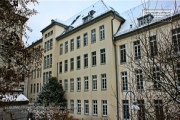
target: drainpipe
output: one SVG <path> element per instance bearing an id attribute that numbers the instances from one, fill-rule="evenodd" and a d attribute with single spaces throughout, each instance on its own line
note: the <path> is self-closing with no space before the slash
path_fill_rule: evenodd
<path id="1" fill-rule="evenodd" d="M 117 109 L 117 120 L 119 120 L 119 98 L 118 85 L 118 71 L 117 58 L 117 53 L 116 46 L 114 41 L 114 37 L 113 33 L 114 35 L 113 26 L 113 20 L 114 20 L 116 15 L 115 12 L 116 11 L 113 11 L 113 15 L 114 15 L 113 19 L 111 19 L 111 25 L 112 35 L 112 39 L 114 47 L 115 59 L 115 64 L 116 78 L 116 97 L 117 101 L 116 99 Z"/>

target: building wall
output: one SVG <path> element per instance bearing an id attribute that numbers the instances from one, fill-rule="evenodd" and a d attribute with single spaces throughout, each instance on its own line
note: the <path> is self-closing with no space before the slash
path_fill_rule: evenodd
<path id="1" fill-rule="evenodd" d="M 115 92 L 115 70 L 114 49 L 112 41 L 111 22 L 112 17 L 108 17 L 87 27 L 60 40 L 59 41 L 57 45 L 57 48 L 59 48 L 60 44 L 63 44 L 63 54 L 61 55 L 58 53 L 58 62 L 62 62 L 62 73 L 58 74 L 58 80 L 62 80 L 62 84 L 64 87 L 64 81 L 67 80 L 68 82 L 68 90 L 66 91 L 66 95 L 65 95 L 68 101 L 68 107 L 70 107 L 70 100 L 74 100 L 74 108 L 75 106 L 74 112 L 70 114 L 76 118 L 92 119 L 96 119 L 107 118 L 116 119 L 116 110 L 114 110 L 114 107 L 116 107 L 116 100 L 113 92 Z M 107 85 L 107 89 L 102 91 L 101 87 L 102 85 L 101 74 L 106 74 Z M 106 60 L 106 64 L 101 64 L 100 59 L 100 51 L 101 49 L 105 49 Z M 105 39 L 101 40 L 100 41 L 99 27 L 104 24 L 105 32 Z M 107 100 L 107 116 L 103 116 L 102 109 L 102 100 Z M 93 115 L 93 103 L 92 105 L 93 100 L 97 100 L 98 111 L 98 115 Z M 96 75 L 97 77 L 97 90 L 93 90 L 92 87 L 92 76 L 93 76 Z M 84 112 L 84 100 L 88 100 L 89 102 L 89 113 L 87 116 Z M 96 29 L 96 41 L 95 43 L 91 43 L 91 30 L 94 30 L 92 29 Z M 92 52 L 93 52 L 96 51 L 96 55 L 97 65 L 93 66 L 92 65 Z M 88 45 L 84 47 L 83 43 L 84 37 L 83 38 L 84 33 L 88 33 Z M 81 113 L 77 114 L 77 100 L 81 100 L 81 104 L 82 108 Z M 88 54 L 88 67 L 84 69 L 84 54 Z M 90 88 L 86 91 L 84 90 L 85 84 L 84 80 L 86 76 L 88 77 L 89 87 Z M 77 91 L 77 78 L 81 78 L 81 91 Z M 70 69 L 70 59 L 74 57 L 74 69 L 72 72 Z M 74 38 L 74 50 L 70 52 L 70 40 Z M 80 56 L 81 64 L 81 68 L 77 70 L 77 56 Z M 68 71 L 64 73 L 64 61 L 68 59 Z M 70 91 L 70 79 L 74 79 L 74 91 Z M 77 48 L 77 37 L 80 36 L 81 40 L 81 46 L 78 50 Z M 67 40 L 68 42 L 68 52 L 64 53 L 65 48 L 64 50 L 65 45 L 64 45 Z M 115 23 L 117 27 L 119 23 Z"/>
<path id="2" fill-rule="evenodd" d="M 42 76 L 42 72 L 41 74 L 42 70 L 42 66 L 40 65 L 36 66 L 35 63 L 35 61 L 32 66 L 30 71 L 31 73 L 29 78 L 26 78 L 25 83 L 26 85 L 26 83 L 28 84 L 26 88 L 24 89 L 28 90 L 27 93 L 27 95 L 26 95 L 31 102 L 32 102 L 36 101 L 38 93 L 41 91 L 42 84 L 41 82 Z M 34 46 L 33 46 L 30 48 L 28 49 L 30 50 L 36 47 L 41 46 L 42 48 L 42 42 L 37 42 L 39 43 L 35 43 Z M 32 85 L 32 89 L 31 87 Z"/>
<path id="3" fill-rule="evenodd" d="M 176 25 L 174 26 L 172 26 L 172 24 L 170 22 L 162 23 L 164 24 L 159 23 L 159 24 L 153 27 L 151 25 L 148 29 L 144 30 L 138 30 L 141 32 L 137 32 L 133 34 L 130 33 L 125 36 L 120 38 L 116 40 L 116 46 L 118 61 L 118 73 L 119 91 L 120 113 L 120 117 L 123 118 L 123 104 L 122 100 L 126 100 L 125 96 L 127 92 L 127 91 L 132 90 L 136 95 L 136 100 L 141 100 L 143 99 L 147 107 L 149 103 L 146 103 L 147 102 L 147 98 L 145 96 L 144 90 L 151 89 L 153 90 L 154 88 L 152 88 L 153 84 L 153 82 L 149 81 L 142 81 L 144 82 L 143 84 L 144 88 L 142 92 L 142 90 L 137 90 L 137 84 L 135 76 L 135 75 L 136 74 L 131 71 L 139 68 L 134 64 L 130 65 L 131 60 L 130 59 L 134 57 L 134 41 L 139 40 L 138 38 L 140 38 L 142 40 L 146 38 L 146 40 L 148 40 L 148 44 L 147 48 L 149 49 L 149 37 L 155 35 L 156 35 L 156 40 L 158 45 L 163 45 L 163 39 L 165 39 L 164 36 L 169 37 L 169 39 L 171 43 L 171 39 L 172 33 L 171 35 L 171 30 L 178 26 L 176 26 L 178 22 L 176 20 L 173 25 Z M 126 47 L 126 62 L 122 63 L 121 60 L 121 56 L 120 47 L 121 45 L 125 45 Z M 123 90 L 123 85 L 122 72 L 127 72 L 128 90 Z M 129 99 L 129 106 L 131 106 L 134 98 L 133 97 L 135 96 L 131 95 L 132 99 L 131 100 L 129 95 L 127 98 L 128 101 Z M 152 98 L 157 99 L 157 96 L 156 96 L 152 94 L 154 91 L 152 91 L 152 93 L 149 92 L 149 97 Z M 146 59 L 141 53 L 142 57 L 144 57 L 139 60 L 143 60 Z M 157 89 L 155 92 L 161 94 L 161 91 L 157 91 Z M 164 47 L 168 47 L 166 46 L 161 46 Z M 143 61 L 142 64 L 145 64 Z M 130 109 L 129 112 L 132 112 Z M 131 94 L 130 92 L 128 95 Z M 149 87 L 150 85 L 151 87 L 151 88 Z M 151 115 L 154 116 L 154 114 Z"/>

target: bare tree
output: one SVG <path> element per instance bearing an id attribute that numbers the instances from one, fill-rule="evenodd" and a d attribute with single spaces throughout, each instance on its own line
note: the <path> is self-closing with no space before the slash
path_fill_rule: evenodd
<path id="1" fill-rule="evenodd" d="M 42 52 L 42 48 L 41 46 L 34 48 L 29 51 L 28 52 L 26 44 L 27 43 L 22 40 L 22 36 L 28 37 L 26 33 L 26 30 L 31 30 L 26 24 L 26 22 L 31 16 L 36 14 L 38 12 L 33 9 L 29 9 L 28 6 L 30 4 L 35 4 L 38 2 L 35 0 L 1 0 L 0 3 L 0 91 L 2 92 L 9 91 L 15 88 L 15 87 L 19 87 L 20 83 L 24 81 L 25 77 L 28 77 L 30 73 L 29 71 L 31 68 L 34 62 L 36 62 L 36 64 L 41 64 Z"/>
<path id="2" fill-rule="evenodd" d="M 156 120 L 154 119 L 161 120 L 180 119 L 180 57 L 180 15 L 177 9 L 175 1 L 173 10 L 173 14 L 170 15 L 157 20 L 153 18 L 152 14 L 148 14 L 144 15 L 141 19 L 143 23 L 142 24 L 140 20 L 138 25 L 137 20 L 138 19 L 133 17 L 136 16 L 132 14 L 128 14 L 130 18 L 134 24 L 130 24 L 135 28 L 131 28 L 129 37 L 129 45 L 133 49 L 127 50 L 126 54 L 127 58 L 127 64 L 123 65 L 125 70 L 129 71 L 128 77 L 127 88 L 133 91 L 136 95 L 137 102 L 141 110 L 134 112 L 136 111 L 126 112 L 130 109 L 124 106 L 123 102 L 119 102 L 121 109 L 122 114 L 125 110 L 125 112 L 128 117 L 133 119 L 138 117 L 139 120 L 146 120 L 144 119 Z M 128 103 L 126 104 L 133 103 L 133 95 L 128 95 L 126 99 L 123 93 L 123 99 L 130 100 L 130 102 L 124 101 Z M 144 4 L 144 10 L 148 10 L 149 2 Z M 165 8 L 161 8 L 162 12 Z"/>

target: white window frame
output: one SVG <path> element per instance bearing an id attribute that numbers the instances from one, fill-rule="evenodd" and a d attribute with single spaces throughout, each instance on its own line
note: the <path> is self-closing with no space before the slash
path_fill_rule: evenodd
<path id="1" fill-rule="evenodd" d="M 105 49 L 106 48 L 100 50 L 101 61 L 101 64 L 105 64 L 106 62 L 106 50 Z"/>
<path id="2" fill-rule="evenodd" d="M 84 68 L 87 68 L 88 66 L 88 54 L 84 54 Z"/>
<path id="3" fill-rule="evenodd" d="M 77 100 L 77 114 L 81 114 L 81 100 Z"/>
<path id="4" fill-rule="evenodd" d="M 97 62 L 96 57 L 96 51 L 93 51 L 92 54 L 92 66 L 96 66 Z"/>
<path id="5" fill-rule="evenodd" d="M 100 40 L 104 40 L 105 38 L 105 29 L 104 25 L 102 25 L 99 27 L 100 35 Z"/>
<path id="6" fill-rule="evenodd" d="M 108 113 L 107 100 L 102 100 L 102 116 L 107 116 L 108 114 Z"/>
<path id="7" fill-rule="evenodd" d="M 89 89 L 89 85 L 88 76 L 85 76 L 84 79 L 84 91 L 88 91 Z"/>
<path id="8" fill-rule="evenodd" d="M 70 91 L 73 92 L 74 90 L 74 79 L 72 77 L 70 80 Z"/>
<path id="9" fill-rule="evenodd" d="M 93 115 L 96 116 L 98 115 L 98 104 L 97 100 L 93 100 L 92 102 L 93 106 Z"/>
<path id="10" fill-rule="evenodd" d="M 102 81 L 101 88 L 103 90 L 107 90 L 107 78 L 106 74 L 101 74 L 101 83 Z"/>
<path id="11" fill-rule="evenodd" d="M 84 100 L 84 113 L 85 115 L 89 115 L 89 101 L 88 100 Z"/>
<path id="12" fill-rule="evenodd" d="M 126 63 L 126 45 L 124 44 L 120 46 L 120 62 L 122 63 Z"/>
<path id="13" fill-rule="evenodd" d="M 91 30 L 91 43 L 95 43 L 96 41 L 96 29 L 92 29 L 94 30 Z"/>
<path id="14" fill-rule="evenodd" d="M 77 78 L 77 91 L 80 92 L 81 90 L 81 78 Z"/>
<path id="15" fill-rule="evenodd" d="M 92 90 L 95 91 L 97 90 L 97 75 L 93 75 L 92 78 Z"/>
<path id="16" fill-rule="evenodd" d="M 122 91 L 127 91 L 128 89 L 128 78 L 127 71 L 123 71 L 125 72 L 121 72 L 122 86 Z"/>
<path id="17" fill-rule="evenodd" d="M 84 33 L 84 46 L 87 46 L 88 44 L 88 33 Z"/>

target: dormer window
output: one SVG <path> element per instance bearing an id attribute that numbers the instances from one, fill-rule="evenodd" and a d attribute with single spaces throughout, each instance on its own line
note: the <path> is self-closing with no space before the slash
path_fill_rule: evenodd
<path id="1" fill-rule="evenodd" d="M 151 23 L 152 19 L 154 18 L 153 15 L 149 14 L 146 15 L 141 17 L 137 19 L 138 21 L 138 25 L 140 26 Z"/>
<path id="2" fill-rule="evenodd" d="M 71 30 L 75 27 L 71 26 L 67 26 L 69 27 L 65 28 L 66 32 L 72 31 Z"/>
<path id="3" fill-rule="evenodd" d="M 93 16 L 93 15 L 95 12 L 96 11 L 92 10 L 88 13 L 88 15 L 83 18 L 83 23 L 85 23 L 91 20 L 92 20 Z"/>

